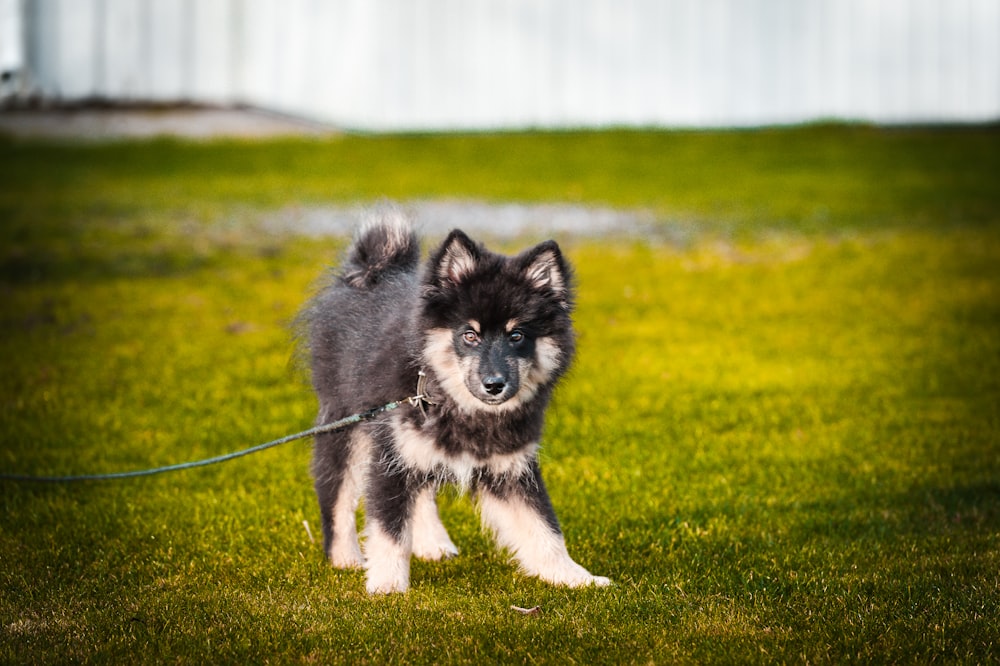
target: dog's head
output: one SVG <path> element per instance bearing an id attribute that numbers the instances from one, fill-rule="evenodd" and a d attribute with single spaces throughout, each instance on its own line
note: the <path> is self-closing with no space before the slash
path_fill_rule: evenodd
<path id="1" fill-rule="evenodd" d="M 555 241 L 548 241 L 512 258 L 490 252 L 456 229 L 432 256 L 423 279 L 424 360 L 448 395 L 465 411 L 513 409 L 534 399 L 540 391 L 549 389 L 567 368 L 575 348 L 570 315 L 572 304 L 571 271 Z"/>

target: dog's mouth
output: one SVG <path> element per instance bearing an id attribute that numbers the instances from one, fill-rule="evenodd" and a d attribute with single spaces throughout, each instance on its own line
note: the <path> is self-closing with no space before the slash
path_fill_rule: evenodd
<path id="1" fill-rule="evenodd" d="M 512 382 L 508 377 L 494 376 L 488 376 L 480 379 L 478 385 L 474 384 L 468 387 L 477 399 L 486 405 L 495 406 L 500 405 L 508 401 L 516 395 L 518 390 L 517 382 Z"/>
<path id="2" fill-rule="evenodd" d="M 477 398 L 482 402 L 488 405 L 493 406 L 503 404 L 513 397 L 513 392 L 509 395 L 492 396 L 490 395 L 477 395 Z"/>
<path id="3" fill-rule="evenodd" d="M 493 393 L 483 389 L 479 389 L 473 392 L 476 398 L 483 403 L 492 406 L 500 405 L 508 401 L 515 396 L 517 391 L 513 387 L 507 386 L 502 391 Z"/>

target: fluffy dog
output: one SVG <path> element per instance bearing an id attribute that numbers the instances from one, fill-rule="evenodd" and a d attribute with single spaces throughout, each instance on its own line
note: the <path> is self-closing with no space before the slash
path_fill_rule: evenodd
<path id="1" fill-rule="evenodd" d="M 419 241 L 406 218 L 394 209 L 384 209 L 361 230 L 348 251 L 346 265 L 303 311 L 313 384 L 319 403 L 319 425 L 419 392 L 425 396 L 420 404 L 408 405 L 345 431 L 316 436 L 312 469 L 322 520 L 325 553 L 336 568 L 366 568 L 366 588 L 371 594 L 405 592 L 409 587 L 411 554 L 428 561 L 449 558 L 459 553 L 439 519 L 435 494 L 442 483 L 456 483 L 477 499 L 482 520 L 527 574 L 564 586 L 609 585 L 609 579 L 592 575 L 570 557 L 542 478 L 537 455 L 545 411 L 555 384 L 567 369 L 575 350 L 571 314 L 573 299 L 570 268 L 554 241 L 545 242 L 511 258 L 492 253 L 458 230 L 452 231 L 421 270 Z M 355 513 L 363 495 L 366 515 L 364 556 L 359 546 Z"/>

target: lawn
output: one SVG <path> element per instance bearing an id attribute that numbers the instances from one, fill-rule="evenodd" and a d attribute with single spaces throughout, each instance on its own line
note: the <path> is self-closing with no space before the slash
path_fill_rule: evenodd
<path id="1" fill-rule="evenodd" d="M 982 663 L 1000 660 L 1000 141 L 1000 128 L 920 129 L 818 126 L 765 131 L 366 136 L 258 142 L 64 144 L 0 140 L 0 473 L 61 474 L 139 469 L 225 453 L 309 427 L 316 407 L 305 376 L 295 363 L 289 322 L 345 241 L 276 232 L 260 222 L 272 211 L 392 198 L 581 203 L 654 212 L 659 230 L 649 237 L 559 238 L 577 271 L 579 355 L 549 414 L 541 462 L 573 556 L 593 572 L 613 578 L 612 589 L 564 590 L 523 577 L 481 532 L 470 502 L 451 490 L 441 493 L 442 516 L 462 554 L 451 562 L 413 564 L 413 589 L 403 597 L 367 598 L 362 573 L 331 570 L 303 524 L 318 532 L 319 519 L 308 472 L 309 442 L 293 443 L 223 465 L 136 480 L 58 485 L 0 483 L 0 663 L 105 662 L 540 663 Z M 510 607 L 541 607 L 527 616 Z"/>

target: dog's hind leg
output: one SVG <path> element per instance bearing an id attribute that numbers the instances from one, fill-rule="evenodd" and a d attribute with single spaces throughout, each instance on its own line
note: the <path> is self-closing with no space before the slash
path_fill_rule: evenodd
<path id="1" fill-rule="evenodd" d="M 525 573 L 557 585 L 580 587 L 591 585 L 604 586 L 611 584 L 608 578 L 593 575 L 571 558 L 543 482 L 536 461 L 524 475 L 517 479 L 486 481 L 480 484 L 477 495 L 483 524 L 493 531 L 500 546 L 508 549 Z"/>
<path id="2" fill-rule="evenodd" d="M 359 545 L 356 523 L 356 514 L 364 479 L 364 470 L 370 455 L 370 439 L 361 429 L 357 428 L 347 433 L 328 433 L 317 437 L 313 468 L 315 477 L 315 485 L 321 513 L 324 539 L 324 550 L 331 564 L 338 568 L 359 568 L 363 566 L 363 559 Z"/>
<path id="3" fill-rule="evenodd" d="M 413 554 L 418 558 L 429 561 L 436 561 L 453 557 L 459 553 L 458 549 L 452 541 L 440 519 L 437 508 L 436 499 L 436 488 L 432 483 L 419 492 L 414 502 L 412 526 L 412 540 Z"/>

